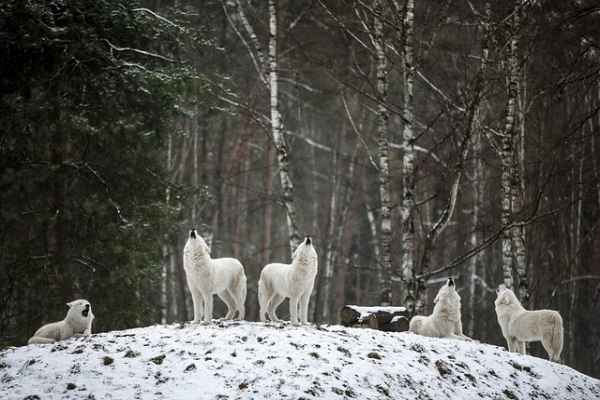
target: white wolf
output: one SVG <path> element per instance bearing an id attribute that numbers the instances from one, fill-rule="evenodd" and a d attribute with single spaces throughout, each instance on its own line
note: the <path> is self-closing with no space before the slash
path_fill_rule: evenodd
<path id="1" fill-rule="evenodd" d="M 424 336 L 446 338 L 451 338 L 470 341 L 471 339 L 463 334 L 461 318 L 461 299 L 459 295 L 456 291 L 454 282 L 452 278 L 448 278 L 446 284 L 440 288 L 437 295 L 434 300 L 434 306 L 433 313 L 429 316 L 414 316 L 409 323 L 409 331 Z"/>
<path id="2" fill-rule="evenodd" d="M 94 316 L 92 312 L 90 303 L 86 300 L 80 299 L 67 303 L 69 309 L 64 320 L 57 322 L 46 324 L 36 331 L 32 337 L 28 340 L 28 344 L 48 344 L 67 339 L 74 336 L 87 336 L 91 335 L 91 327 Z"/>
<path id="3" fill-rule="evenodd" d="M 260 321 L 266 321 L 266 315 L 273 321 L 279 321 L 275 311 L 286 297 L 290 297 L 290 319 L 293 324 L 308 323 L 308 307 L 310 298 L 314 285 L 315 278 L 317 274 L 318 262 L 317 254 L 311 242 L 311 238 L 307 236 L 294 252 L 291 264 L 273 263 L 266 265 L 261 273 L 258 285 L 258 296 L 260 308 Z"/>
<path id="4" fill-rule="evenodd" d="M 509 351 L 526 354 L 526 342 L 535 341 L 541 341 L 544 348 L 548 354 L 550 360 L 560 362 L 560 356 L 563 346 L 563 323 L 562 318 L 557 311 L 549 310 L 543 310 L 529 311 L 524 308 L 512 290 L 508 289 L 502 284 L 497 291 L 497 298 L 495 301 L 495 309 L 500 327 L 507 342 Z"/>
<path id="5" fill-rule="evenodd" d="M 213 313 L 213 295 L 217 294 L 227 306 L 228 310 L 225 319 L 232 319 L 237 311 L 237 319 L 243 319 L 245 315 L 245 305 L 247 289 L 244 269 L 240 261 L 234 258 L 223 258 L 211 259 L 210 250 L 205 241 L 192 229 L 183 251 L 184 267 L 189 288 L 192 296 L 194 312 L 194 322 L 200 322 L 203 318 L 204 322 L 211 322 Z"/>

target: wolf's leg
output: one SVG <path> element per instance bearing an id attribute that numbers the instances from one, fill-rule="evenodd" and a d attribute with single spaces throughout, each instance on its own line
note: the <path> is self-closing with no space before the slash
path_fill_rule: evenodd
<path id="1" fill-rule="evenodd" d="M 472 341 L 472 339 L 464 334 L 463 331 L 462 323 L 459 319 L 455 324 L 455 334 L 460 340 L 471 341 Z"/>
<path id="2" fill-rule="evenodd" d="M 225 316 L 224 315 L 224 319 L 233 319 L 236 309 L 236 302 L 233 295 L 232 294 L 229 290 L 230 289 L 226 289 L 219 293 L 218 294 L 219 298 L 221 298 L 226 305 L 227 307 L 227 312 Z"/>
<path id="3" fill-rule="evenodd" d="M 519 353 L 525 355 L 527 354 L 526 349 L 526 342 L 524 341 L 519 341 L 518 344 L 518 349 Z"/>
<path id="4" fill-rule="evenodd" d="M 258 297 L 260 312 L 260 321 L 266 322 L 266 316 L 268 309 L 268 302 L 270 297 L 267 293 L 266 285 L 265 285 L 264 281 L 261 276 L 258 283 Z"/>
<path id="5" fill-rule="evenodd" d="M 273 293 L 273 294 L 267 303 L 267 312 L 270 320 L 276 322 L 280 321 L 279 317 L 277 316 L 276 311 L 279 306 L 284 300 L 285 298 L 276 293 Z"/>
<path id="6" fill-rule="evenodd" d="M 213 310 L 213 295 L 209 293 L 202 293 L 202 295 L 204 303 L 204 323 L 208 323 L 212 322 Z"/>
<path id="7" fill-rule="evenodd" d="M 289 300 L 290 308 L 290 320 L 292 324 L 297 325 L 298 325 L 299 321 L 298 320 L 298 309 L 299 297 L 297 296 L 292 296 L 294 297 L 290 297 L 290 302 Z"/>
<path id="8" fill-rule="evenodd" d="M 464 336 L 462 324 L 461 320 L 459 320 L 455 322 L 455 334 L 459 336 L 461 336 L 466 340 L 470 340 L 470 338 L 465 335 Z"/>
<path id="9" fill-rule="evenodd" d="M 301 296 L 299 306 L 300 319 L 302 324 L 308 324 L 308 308 L 310 297 L 310 295 L 312 291 L 307 291 Z"/>
<path id="10" fill-rule="evenodd" d="M 203 312 L 204 304 L 202 296 L 197 290 L 190 288 L 190 290 L 192 297 L 194 316 L 193 323 L 197 323 L 201 322 L 203 316 Z"/>
<path id="11" fill-rule="evenodd" d="M 512 352 L 524 354 L 523 351 L 524 346 L 524 342 L 520 342 L 518 339 L 513 337 L 508 339 L 509 351 Z"/>
<path id="12" fill-rule="evenodd" d="M 238 312 L 237 317 L 238 320 L 243 320 L 245 317 L 245 310 L 247 291 L 247 280 L 245 275 L 242 271 L 238 278 L 237 284 L 234 289 L 233 296 L 236 302 L 236 307 Z"/>
<path id="13" fill-rule="evenodd" d="M 33 336 L 28 340 L 28 344 L 51 344 L 56 342 L 56 340 L 48 338 L 43 337 Z"/>
<path id="14" fill-rule="evenodd" d="M 508 350 L 510 352 L 515 352 L 515 346 L 514 339 L 510 337 L 506 337 L 508 338 L 505 338 L 507 342 Z"/>

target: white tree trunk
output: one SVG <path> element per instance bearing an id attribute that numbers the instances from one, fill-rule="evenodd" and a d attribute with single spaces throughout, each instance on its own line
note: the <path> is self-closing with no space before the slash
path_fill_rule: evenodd
<path id="1" fill-rule="evenodd" d="M 414 143 L 415 139 L 414 126 L 414 95 L 413 91 L 415 75 L 414 54 L 414 0 L 407 0 L 404 22 L 405 41 L 404 50 L 405 75 L 404 80 L 404 106 L 403 113 L 404 125 L 402 142 L 404 150 L 402 162 L 402 175 L 403 185 L 402 200 L 400 210 L 402 225 L 401 245 L 402 259 L 399 272 L 402 278 L 400 291 L 401 301 L 411 312 L 422 310 L 423 304 L 415 304 L 416 298 L 417 283 L 415 277 L 416 242 L 414 221 L 415 207 L 415 150 Z"/>
<path id="2" fill-rule="evenodd" d="M 242 7 L 241 1 L 234 0 L 238 18 L 249 40 L 237 29 L 236 25 L 228 13 L 228 6 L 224 3 L 223 8 L 233 29 L 247 49 L 257 71 L 259 78 L 270 88 L 270 112 L 272 140 L 275 146 L 279 171 L 279 176 L 282 189 L 282 201 L 285 208 L 290 247 L 290 255 L 301 241 L 296 221 L 296 210 L 294 202 L 294 189 L 289 170 L 289 151 L 282 130 L 281 116 L 279 107 L 278 86 L 278 70 L 277 47 L 278 24 L 277 19 L 277 0 L 269 0 L 268 4 L 269 14 L 269 38 L 268 59 L 266 59 L 260 42 Z M 268 75 L 264 72 L 268 69 Z"/>
<path id="3" fill-rule="evenodd" d="M 380 217 L 380 253 L 379 266 L 382 270 L 385 285 L 379 289 L 383 291 L 382 302 L 388 302 L 390 291 L 389 278 L 392 271 L 391 248 L 392 231 L 391 226 L 391 205 L 389 157 L 388 122 L 389 114 L 386 107 L 387 95 L 387 58 L 385 52 L 385 42 L 382 17 L 383 7 L 381 1 L 375 1 L 374 42 L 376 55 L 376 85 L 378 105 L 377 110 L 377 126 L 379 169 Z M 393 281 L 397 280 L 394 275 Z"/>
<path id="4" fill-rule="evenodd" d="M 590 143 L 592 155 L 592 159 L 594 175 L 596 182 L 596 187 L 598 207 L 600 208 L 600 169 L 598 159 L 597 139 L 593 133 L 590 136 L 591 143 Z M 600 104 L 600 83 L 597 84 L 596 101 Z M 594 122 L 590 117 L 589 122 L 589 128 L 591 133 L 594 132 Z M 597 113 L 597 126 L 600 127 L 600 113 Z"/>
<path id="5" fill-rule="evenodd" d="M 515 192 L 515 186 L 520 187 L 515 155 L 518 150 L 516 146 L 516 127 L 518 84 L 519 75 L 517 54 L 518 46 L 517 28 L 518 24 L 517 4 L 514 9 L 510 43 L 508 53 L 508 93 L 504 132 L 502 136 L 500 153 L 502 167 L 501 182 L 501 222 L 504 227 L 511 223 L 513 212 L 516 208 L 514 201 L 518 201 L 518 197 Z M 513 262 L 516 251 L 516 247 L 520 242 L 522 228 L 517 227 L 503 231 L 501 240 L 502 246 L 502 268 L 504 285 L 508 288 L 514 289 L 513 268 Z"/>
<path id="6" fill-rule="evenodd" d="M 578 160 L 577 172 L 574 165 L 572 175 L 575 185 L 572 189 L 572 195 L 571 204 L 573 209 L 571 220 L 571 239 L 572 243 L 570 261 L 571 262 L 570 275 L 571 282 L 569 286 L 569 324 L 568 322 L 569 338 L 567 356 L 571 363 L 575 363 L 576 359 L 575 351 L 577 332 L 575 324 L 575 312 L 577 301 L 577 283 L 573 278 L 579 275 L 582 225 L 584 188 L 583 179 L 583 172 L 585 156 L 584 146 L 585 140 L 585 130 L 583 126 L 581 128 L 581 143 L 572 143 L 572 160 Z M 585 103 L 586 107 L 591 110 L 591 105 L 589 95 L 585 97 Z M 595 135 L 590 117 L 590 137 Z"/>
<path id="7" fill-rule="evenodd" d="M 515 158 L 517 161 L 514 167 L 515 174 L 512 180 L 512 189 L 511 212 L 513 216 L 522 211 L 525 200 L 525 137 L 526 133 L 525 116 L 525 109 L 527 102 L 526 67 L 519 68 L 517 53 L 519 42 L 518 33 L 520 29 L 520 15 L 521 9 L 518 1 L 515 7 L 513 18 L 513 35 L 516 39 L 513 62 L 516 64 L 511 67 L 518 78 L 517 82 L 518 100 L 519 131 L 518 140 L 519 146 L 515 148 Z M 526 233 L 524 225 L 512 227 L 512 238 L 515 261 L 515 265 L 518 279 L 518 295 L 524 305 L 527 305 L 529 294 L 526 252 Z"/>
<path id="8" fill-rule="evenodd" d="M 477 127 L 473 137 L 473 162 L 472 195 L 471 226 L 470 242 L 471 248 L 475 248 L 479 241 L 478 229 L 479 221 L 480 207 L 482 199 L 483 173 L 483 165 L 481 161 L 481 135 Z M 469 313 L 467 321 L 467 330 L 468 334 L 473 335 L 475 328 L 475 310 L 476 282 L 476 278 L 479 274 L 479 265 L 480 255 L 476 254 L 471 258 L 469 266 L 469 288 L 468 307 Z"/>
<path id="9" fill-rule="evenodd" d="M 166 325 L 168 314 L 168 292 L 169 288 L 168 281 L 169 277 L 168 270 L 169 249 L 168 248 L 168 236 L 165 235 L 162 247 L 161 285 L 160 293 L 161 297 L 161 323 Z M 166 166 L 167 171 L 171 174 L 172 168 L 172 158 L 173 142 L 172 133 L 168 133 L 168 142 Z M 168 207 L 170 201 L 170 187 L 168 184 L 165 193 L 165 202 Z"/>
<path id="10" fill-rule="evenodd" d="M 281 129 L 281 115 L 279 110 L 278 93 L 278 71 L 277 48 L 277 19 L 276 0 L 269 0 L 269 13 L 270 17 L 269 28 L 269 75 L 270 97 L 271 122 L 272 134 L 276 150 L 279 169 L 279 173 L 282 190 L 282 197 L 286 213 L 286 217 L 289 237 L 290 251 L 291 255 L 300 242 L 300 237 L 296 221 L 296 211 L 294 201 L 294 187 L 289 172 L 289 155 L 287 145 Z"/>
<path id="11" fill-rule="evenodd" d="M 338 257 L 343 250 L 342 241 L 346 225 L 348 213 L 352 202 L 352 189 L 351 185 L 355 177 L 354 173 L 356 160 L 360 147 L 360 143 L 357 143 L 352 156 L 347 174 L 342 181 L 338 178 L 333 180 L 332 185 L 334 188 L 331 199 L 330 223 L 328 233 L 329 237 L 324 272 L 324 284 L 322 290 L 322 321 L 333 323 L 333 305 L 331 301 L 334 288 L 333 283 L 334 272 L 337 274 L 335 266 L 338 262 Z M 342 186 L 346 187 L 345 188 L 341 197 L 341 203 L 338 207 L 338 193 L 342 191 Z"/>
<path id="12" fill-rule="evenodd" d="M 193 138 L 193 169 L 192 173 L 193 185 L 197 194 L 199 188 L 200 183 L 199 176 L 199 163 L 198 159 L 199 153 L 198 143 L 200 130 L 197 122 L 198 118 L 199 109 L 198 105 L 194 105 L 194 112 L 191 123 L 191 127 Z M 193 226 L 196 226 L 198 219 L 198 206 L 199 200 L 198 195 L 194 193 L 192 207 L 191 222 Z"/>
<path id="13" fill-rule="evenodd" d="M 322 271 L 321 287 L 317 289 L 320 291 L 319 306 L 321 314 L 318 320 L 329 321 L 329 305 L 334 269 L 336 244 L 334 238 L 336 230 L 338 194 L 337 166 L 338 162 L 337 153 L 334 153 L 332 163 L 331 186 L 332 190 L 330 199 L 329 214 L 329 218 L 327 232 L 327 243 L 325 255 L 325 262 Z"/>
<path id="14" fill-rule="evenodd" d="M 371 247 L 373 251 L 375 260 L 380 260 L 380 255 L 379 242 L 377 239 L 377 224 L 376 217 L 373 211 L 369 206 L 368 201 L 365 201 L 365 209 L 366 213 L 372 240 L 371 243 Z M 381 268 L 377 267 L 376 270 L 376 274 L 375 278 L 377 283 L 377 286 L 380 287 L 380 284 L 383 280 L 383 272 Z M 370 292 L 370 283 L 371 279 L 368 279 L 366 285 L 366 292 Z M 370 293 L 365 300 L 372 301 Z M 370 264 L 368 267 L 371 268 Z"/>
<path id="15" fill-rule="evenodd" d="M 471 248 L 475 248 L 479 242 L 479 236 L 478 231 L 479 227 L 480 209 L 484 199 L 485 175 L 484 166 L 482 160 L 482 136 L 480 118 L 480 110 L 477 109 L 473 118 L 472 165 L 472 200 L 473 204 L 471 212 L 471 222 L 472 226 L 471 230 L 470 239 Z M 475 331 L 475 313 L 476 301 L 475 301 L 477 281 L 480 276 L 480 261 L 483 256 L 478 253 L 471 258 L 469 266 L 469 292 L 468 305 L 469 313 L 467 321 L 467 332 L 472 336 Z M 488 1 L 485 5 L 485 13 L 484 20 L 482 24 L 482 44 L 481 79 L 485 79 L 485 74 L 489 57 L 489 36 L 490 4 Z M 485 271 L 481 271 L 482 276 Z"/>

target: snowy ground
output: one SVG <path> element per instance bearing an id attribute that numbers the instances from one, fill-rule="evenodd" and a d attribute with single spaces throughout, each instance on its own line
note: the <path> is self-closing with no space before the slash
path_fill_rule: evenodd
<path id="1" fill-rule="evenodd" d="M 310 326 L 297 327 L 246 322 L 226 322 L 209 325 L 185 325 L 156 326 L 93 335 L 90 339 L 74 339 L 53 345 L 34 345 L 0 351 L 0 399 L 221 399 L 495 399 L 534 399 L 587 400 L 600 399 L 600 382 L 570 368 L 533 357 L 510 354 L 498 347 L 475 343 L 426 338 L 406 333 L 392 333 L 332 326 L 317 328 Z"/>

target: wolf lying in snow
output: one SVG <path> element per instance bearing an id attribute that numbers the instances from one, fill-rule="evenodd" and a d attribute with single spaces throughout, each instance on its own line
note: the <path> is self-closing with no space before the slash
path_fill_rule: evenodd
<path id="1" fill-rule="evenodd" d="M 308 306 L 317 273 L 317 254 L 312 244 L 311 238 L 307 236 L 294 252 L 291 264 L 273 263 L 266 265 L 261 273 L 258 285 L 258 296 L 260 308 L 260 321 L 266 321 L 266 315 L 273 321 L 279 321 L 275 311 L 286 297 L 290 297 L 290 319 L 293 324 L 308 323 Z"/>
<path id="2" fill-rule="evenodd" d="M 541 341 L 551 361 L 559 362 L 563 344 L 563 323 L 562 318 L 557 311 L 549 310 L 543 310 L 529 311 L 525 309 L 517 298 L 513 291 L 501 285 L 497 291 L 497 298 L 495 301 L 495 309 L 500 327 L 507 342 L 509 351 L 526 354 L 526 342 L 535 341 Z"/>
<path id="3" fill-rule="evenodd" d="M 461 299 L 459 295 L 456 291 L 454 282 L 452 278 L 448 278 L 446 284 L 442 286 L 434 300 L 434 306 L 433 313 L 429 316 L 414 316 L 409 323 L 409 331 L 418 334 L 425 336 L 447 338 L 451 338 L 463 340 L 472 340 L 463 334 L 461 318 Z"/>
<path id="4" fill-rule="evenodd" d="M 67 303 L 69 309 L 64 320 L 57 322 L 47 324 L 38 329 L 32 337 L 28 340 L 28 344 L 48 344 L 67 339 L 74 336 L 87 336 L 91 335 L 91 327 L 94 316 L 92 312 L 90 303 L 86 300 L 80 299 Z"/>
<path id="5" fill-rule="evenodd" d="M 246 277 L 243 266 L 236 258 L 223 258 L 211 259 L 210 250 L 205 241 L 192 229 L 183 251 L 184 267 L 189 288 L 192 296 L 194 312 L 194 322 L 200 322 L 203 318 L 204 322 L 211 322 L 213 313 L 213 295 L 217 294 L 225 303 L 228 309 L 225 319 L 232 319 L 237 311 L 237 319 L 243 319 L 245 315 L 246 288 Z"/>

